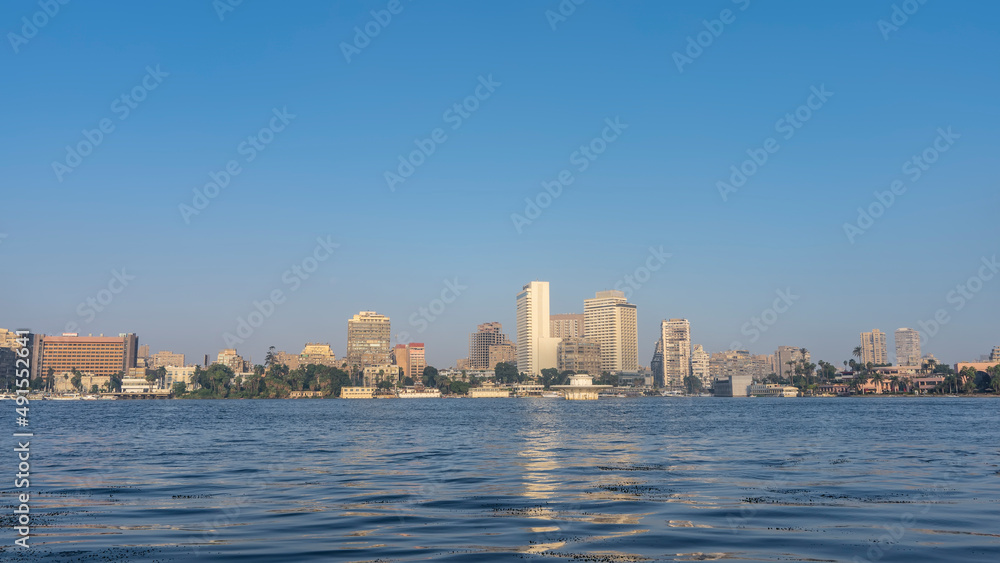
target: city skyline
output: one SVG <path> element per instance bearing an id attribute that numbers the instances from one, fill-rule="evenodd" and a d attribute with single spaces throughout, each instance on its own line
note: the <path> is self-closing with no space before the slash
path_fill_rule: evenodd
<path id="1" fill-rule="evenodd" d="M 998 31 L 969 22 L 991 21 L 998 6 L 927 6 L 888 36 L 874 23 L 889 16 L 890 7 L 860 1 L 829 5 L 731 3 L 736 19 L 695 58 L 685 50 L 719 11 L 699 3 L 640 3 L 626 8 L 587 2 L 554 28 L 541 5 L 514 3 L 502 10 L 469 10 L 460 21 L 444 6 L 408 4 L 360 54 L 343 54 L 376 7 L 303 2 L 275 8 L 242 4 L 221 18 L 204 5 L 94 6 L 57 16 L 28 41 L 7 52 L 9 80 L 36 87 L 6 91 L 12 129 L 26 134 L 3 137 L 5 204 L 22 211 L 0 218 L 0 281 L 0 323 L 51 334 L 135 332 L 151 345 L 196 357 L 235 345 L 257 359 L 270 345 L 289 350 L 309 341 L 347 342 L 345 320 L 360 310 L 376 310 L 397 320 L 393 330 L 428 344 L 429 363 L 448 364 L 465 355 L 465 336 L 483 321 L 515 326 L 509 298 L 528 279 L 548 279 L 553 287 L 551 312 L 570 313 L 597 291 L 624 289 L 638 310 L 639 364 L 648 365 L 661 319 L 691 318 L 693 340 L 713 352 L 739 346 L 760 353 L 794 341 L 834 363 L 849 358 L 861 330 L 940 327 L 922 350 L 955 362 L 997 345 L 991 312 L 1000 308 L 993 216 L 1000 194 L 992 184 L 997 126 L 992 68 Z M 402 183 L 385 181 L 421 146 L 434 148 Z M 271 313 L 238 344 L 224 342 L 249 315 L 258 314 Z M 931 264 L 904 284 L 875 281 L 913 263 Z M 39 9 L 31 3 L 5 6 L 8 29 Z M 771 137 L 780 146 L 762 166 L 751 160 Z M 99 144 L 77 162 L 66 148 Z M 743 181 L 732 171 L 746 164 L 756 172 Z M 313 65 L 317 52 L 330 63 L 321 72 Z M 775 310 L 776 292 L 795 295 Z M 173 33 L 173 24 L 186 26 L 190 39 Z M 227 186 L 210 198 L 212 180 Z"/>

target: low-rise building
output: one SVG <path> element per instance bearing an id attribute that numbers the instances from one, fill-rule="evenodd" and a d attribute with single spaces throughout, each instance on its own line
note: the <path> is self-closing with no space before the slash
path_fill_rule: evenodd
<path id="1" fill-rule="evenodd" d="M 731 375 L 727 377 L 716 379 L 714 383 L 714 393 L 716 397 L 746 397 L 753 380 L 752 376 L 746 375 Z"/>
<path id="2" fill-rule="evenodd" d="M 366 366 L 363 370 L 363 382 L 364 386 L 376 387 L 380 383 L 384 381 L 394 384 L 399 383 L 402 378 L 402 366 L 385 364 L 381 365 Z"/>
<path id="3" fill-rule="evenodd" d="M 173 388 L 173 383 L 183 382 L 187 387 L 187 391 L 196 390 L 199 386 L 195 378 L 196 366 L 169 366 L 164 366 L 166 373 L 164 387 L 169 390 Z"/>
<path id="4" fill-rule="evenodd" d="M 505 398 L 510 397 L 511 390 L 508 388 L 498 387 L 491 383 L 487 383 L 480 387 L 473 387 L 468 390 L 468 396 L 472 398 Z"/>
<path id="5" fill-rule="evenodd" d="M 341 390 L 341 398 L 348 399 L 370 399 L 374 398 L 375 392 L 375 387 L 343 387 Z"/>
<path id="6" fill-rule="evenodd" d="M 797 397 L 799 393 L 798 387 L 777 384 L 751 384 L 747 394 L 760 397 Z"/>

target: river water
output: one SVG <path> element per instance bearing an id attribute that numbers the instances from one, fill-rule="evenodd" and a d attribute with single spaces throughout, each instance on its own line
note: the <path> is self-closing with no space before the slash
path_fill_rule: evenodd
<path id="1" fill-rule="evenodd" d="M 2 525 L 5 537 L 0 559 L 15 561 L 501 561 L 514 559 L 568 561 L 1000 561 L 1000 400 L 947 398 L 810 399 L 622 398 L 580 403 L 554 399 L 290 400 L 32 402 L 31 409 L 32 548 L 12 548 L 15 454 L 5 448 Z"/>

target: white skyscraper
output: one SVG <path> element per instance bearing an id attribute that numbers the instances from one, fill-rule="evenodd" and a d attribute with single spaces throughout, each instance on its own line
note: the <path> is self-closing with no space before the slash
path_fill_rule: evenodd
<path id="1" fill-rule="evenodd" d="M 670 319 L 661 322 L 661 337 L 663 353 L 663 382 L 665 387 L 681 387 L 684 383 L 684 378 L 691 374 L 691 348 L 690 325 L 688 319 Z"/>
<path id="2" fill-rule="evenodd" d="M 636 306 L 627 302 L 624 292 L 616 290 L 596 292 L 595 298 L 584 300 L 585 333 L 600 344 L 601 360 L 601 370 L 612 372 L 633 372 L 638 370 L 637 331 L 637 315 Z"/>
<path id="3" fill-rule="evenodd" d="M 907 328 L 900 328 L 895 331 L 895 342 L 896 360 L 897 366 L 921 366 L 921 348 L 920 335 L 918 331 Z"/>
<path id="4" fill-rule="evenodd" d="M 540 375 L 542 369 L 557 367 L 557 350 L 559 338 L 550 337 L 549 292 L 549 283 L 536 281 L 525 285 L 517 296 L 516 314 L 517 330 L 517 345 L 518 371 L 531 376 Z"/>

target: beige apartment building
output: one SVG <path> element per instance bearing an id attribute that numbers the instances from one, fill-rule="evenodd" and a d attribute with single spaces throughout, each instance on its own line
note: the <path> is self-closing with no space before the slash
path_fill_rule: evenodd
<path id="1" fill-rule="evenodd" d="M 471 369 L 492 369 L 500 362 L 516 362 L 515 347 L 506 334 L 503 333 L 501 323 L 497 322 L 490 322 L 478 325 L 477 332 L 470 334 L 469 341 L 469 354 L 467 367 Z"/>
<path id="2" fill-rule="evenodd" d="M 309 365 L 318 365 L 330 367 L 339 367 L 336 356 L 328 343 L 307 343 L 299 354 L 293 354 L 282 351 L 276 351 L 274 354 L 274 360 L 276 364 L 282 364 L 288 366 L 289 370 L 294 370 Z"/>
<path id="3" fill-rule="evenodd" d="M 249 364 L 243 357 L 238 354 L 236 349 L 223 349 L 218 353 L 216 361 L 213 363 L 224 365 L 230 368 L 235 374 L 242 373 L 249 371 Z"/>
<path id="4" fill-rule="evenodd" d="M 703 388 L 707 389 L 712 387 L 712 381 L 710 369 L 710 356 L 708 352 L 704 350 L 703 345 L 695 345 L 692 350 L 691 355 L 691 375 L 697 378 L 701 381 Z"/>
<path id="5" fill-rule="evenodd" d="M 690 323 L 687 319 L 670 319 L 661 321 L 661 345 L 663 358 L 662 363 L 662 378 L 664 386 L 678 388 L 682 387 L 684 378 L 691 374 L 691 346 Z"/>
<path id="6" fill-rule="evenodd" d="M 585 334 L 599 344 L 601 355 L 601 371 L 618 372 L 633 372 L 638 370 L 637 315 L 637 309 L 635 305 L 627 302 L 623 291 L 609 290 L 596 292 L 595 297 L 584 301 Z"/>
<path id="7" fill-rule="evenodd" d="M 392 348 L 390 341 L 391 337 L 390 318 L 372 311 L 361 311 L 348 321 L 347 364 L 353 368 L 361 368 L 372 365 L 385 365 L 391 363 Z"/>
<path id="8" fill-rule="evenodd" d="M 602 360 L 600 344 L 595 339 L 587 337 L 567 337 L 561 339 L 557 347 L 557 365 L 559 372 L 568 370 L 578 373 L 584 373 L 598 376 L 602 371 Z"/>
<path id="9" fill-rule="evenodd" d="M 875 328 L 872 332 L 861 332 L 862 363 L 866 364 L 871 363 L 878 365 L 888 364 L 886 338 L 886 334 Z"/>
<path id="10" fill-rule="evenodd" d="M 585 336 L 585 314 L 555 314 L 550 316 L 550 336 L 557 338 L 564 338 Z"/>
<path id="11" fill-rule="evenodd" d="M 811 354 L 806 350 L 803 354 L 803 348 L 791 346 L 779 346 L 774 355 L 774 365 L 772 369 L 773 373 L 785 379 L 789 379 L 789 370 L 794 375 L 794 367 L 799 364 L 802 360 L 809 362 L 811 358 Z M 788 362 L 792 362 L 791 366 Z"/>
<path id="12" fill-rule="evenodd" d="M 180 353 L 175 353 L 168 351 L 161 351 L 154 354 L 150 357 L 150 367 L 155 368 L 171 366 L 185 366 L 185 355 Z"/>
<path id="13" fill-rule="evenodd" d="M 393 358 L 393 365 L 400 367 L 400 378 L 411 377 L 416 381 L 420 379 L 426 366 L 424 343 L 411 343 L 409 344 L 397 344 L 394 349 Z"/>
<path id="14" fill-rule="evenodd" d="M 91 336 L 80 336 L 75 333 L 65 333 L 60 336 L 50 336 L 42 335 L 38 337 L 38 354 L 36 374 L 44 377 L 51 369 L 54 374 L 69 372 L 75 369 L 97 376 L 108 376 L 118 373 L 127 373 L 128 369 L 136 366 L 138 347 L 138 340 L 135 334 L 121 334 L 117 337 Z"/>

